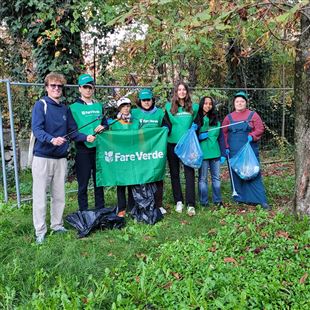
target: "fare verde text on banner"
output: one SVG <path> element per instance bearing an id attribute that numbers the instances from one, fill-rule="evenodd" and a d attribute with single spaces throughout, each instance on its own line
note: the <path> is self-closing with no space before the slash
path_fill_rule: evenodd
<path id="1" fill-rule="evenodd" d="M 97 186 L 106 186 L 142 184 L 158 181 L 163 179 L 165 174 L 167 141 L 168 131 L 164 128 L 144 128 L 137 130 L 124 130 L 106 131 L 99 135 L 96 140 L 97 153 L 96 156 L 96 178 Z"/>

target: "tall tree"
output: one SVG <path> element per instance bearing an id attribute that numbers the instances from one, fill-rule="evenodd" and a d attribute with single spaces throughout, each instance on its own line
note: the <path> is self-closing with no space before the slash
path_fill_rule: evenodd
<path id="1" fill-rule="evenodd" d="M 301 16 L 301 33 L 298 44 L 296 48 L 295 76 L 294 89 L 294 97 L 296 113 L 295 124 L 295 144 L 296 148 L 295 157 L 295 173 L 296 177 L 294 203 L 294 208 L 297 213 L 310 215 L 310 131 L 310 2 L 303 9 L 303 13 Z"/>

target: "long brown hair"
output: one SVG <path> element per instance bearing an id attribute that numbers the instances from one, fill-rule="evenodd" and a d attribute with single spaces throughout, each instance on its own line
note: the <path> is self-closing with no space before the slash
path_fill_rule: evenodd
<path id="1" fill-rule="evenodd" d="M 178 88 L 181 84 L 182 85 L 185 87 L 187 93 L 185 98 L 184 101 L 184 107 L 186 112 L 193 113 L 192 104 L 191 98 L 189 92 L 189 88 L 187 84 L 181 81 L 177 83 L 174 88 L 172 102 L 171 109 L 170 111 L 172 115 L 176 114 L 178 110 L 179 105 L 180 107 L 179 101 L 178 94 L 177 96 Z"/>

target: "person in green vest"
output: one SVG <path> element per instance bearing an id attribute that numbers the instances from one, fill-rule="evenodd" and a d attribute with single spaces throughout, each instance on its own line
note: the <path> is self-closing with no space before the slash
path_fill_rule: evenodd
<path id="1" fill-rule="evenodd" d="M 139 128 L 154 128 L 163 126 L 164 113 L 162 109 L 155 106 L 155 99 L 151 90 L 149 89 L 141 89 L 138 95 L 138 99 L 137 104 L 138 108 L 132 109 L 132 114 L 133 118 L 139 121 Z M 157 189 L 155 195 L 155 199 L 156 207 L 159 208 L 162 214 L 166 214 L 167 212 L 163 207 L 162 203 L 163 199 L 163 180 L 155 182 Z"/>
<path id="2" fill-rule="evenodd" d="M 139 124 L 136 119 L 133 118 L 131 114 L 131 99 L 123 97 L 117 101 L 116 106 L 117 104 L 118 113 L 115 120 L 112 121 L 109 126 L 110 130 L 126 130 L 139 129 Z M 126 209 L 131 210 L 134 206 L 134 200 L 131 189 L 131 186 L 117 186 L 118 216 L 125 217 L 126 213 Z M 126 200 L 126 187 L 127 188 L 128 196 Z M 124 172 L 119 172 L 122 173 Z"/>
<path id="3" fill-rule="evenodd" d="M 194 122 L 197 124 L 199 136 L 198 137 L 203 154 L 203 160 L 201 168 L 199 169 L 198 188 L 200 204 L 204 207 L 209 207 L 208 198 L 208 170 L 210 169 L 212 188 L 212 198 L 213 202 L 216 206 L 223 207 L 221 192 L 220 172 L 221 152 L 219 143 L 220 131 L 220 123 L 217 115 L 213 98 L 209 96 L 203 96 L 200 101 L 198 114 Z"/>
<path id="4" fill-rule="evenodd" d="M 78 81 L 80 97 L 75 102 L 69 106 L 69 118 L 73 118 L 78 131 L 87 135 L 92 135 L 95 139 L 95 134 L 99 133 L 108 128 L 108 125 L 105 117 L 103 117 L 103 107 L 101 103 L 96 101 L 93 97 L 95 88 L 93 76 L 87 74 L 83 74 L 79 76 Z M 104 192 L 103 187 L 96 187 L 96 146 L 95 142 L 76 142 L 76 155 L 75 160 L 78 185 L 78 203 L 80 212 L 88 209 L 88 187 L 89 181 L 92 175 L 94 187 L 95 208 L 98 209 L 103 208 L 105 204 L 104 199 Z"/>
<path id="5" fill-rule="evenodd" d="M 174 200 L 176 204 L 175 211 L 182 214 L 184 201 L 181 188 L 180 177 L 180 160 L 174 151 L 176 145 L 184 134 L 188 131 L 197 115 L 199 105 L 192 102 L 187 84 L 183 82 L 178 82 L 174 88 L 173 97 L 171 102 L 166 103 L 165 108 L 165 119 L 171 127 L 170 135 L 168 135 L 167 154 Z M 195 173 L 194 169 L 188 166 L 184 165 L 185 183 L 185 202 L 187 206 L 187 212 L 190 217 L 196 214 L 195 209 Z"/>

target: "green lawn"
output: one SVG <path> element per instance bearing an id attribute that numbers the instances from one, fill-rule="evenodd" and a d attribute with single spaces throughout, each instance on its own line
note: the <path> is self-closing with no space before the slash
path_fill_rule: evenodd
<path id="1" fill-rule="evenodd" d="M 212 208 L 206 210 L 198 209 L 197 216 L 190 218 L 185 214 L 176 214 L 173 209 L 170 186 L 166 185 L 165 202 L 168 212 L 164 220 L 153 226 L 136 223 L 127 217 L 127 226 L 121 230 L 98 231 L 83 239 L 76 239 L 76 233 L 72 228 L 67 234 L 49 235 L 43 245 L 37 246 L 34 242 L 31 209 L 31 205 L 24 204 L 20 210 L 3 204 L 0 208 L 0 309 L 310 309 L 309 270 L 309 256 L 310 240 L 309 219 L 297 220 L 287 212 L 284 206 L 292 193 L 294 181 L 293 177 L 284 169 L 280 175 L 272 175 L 265 178 L 268 195 L 275 210 L 268 213 L 259 208 L 236 205 L 230 201 L 231 192 L 228 181 L 224 177 L 223 192 L 227 208 L 219 210 Z M 75 211 L 77 207 L 76 193 L 70 193 L 67 198 L 67 207 L 65 214 Z M 111 189 L 105 197 L 109 205 L 115 204 L 115 193 Z M 25 195 L 29 190 L 32 182 L 25 182 L 29 176 L 25 176 L 22 190 Z M 74 188 L 75 183 L 67 185 Z"/>

